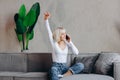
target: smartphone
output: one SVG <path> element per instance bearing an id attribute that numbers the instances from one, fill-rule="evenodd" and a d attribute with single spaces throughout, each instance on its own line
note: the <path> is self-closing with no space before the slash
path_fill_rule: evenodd
<path id="1" fill-rule="evenodd" d="M 67 34 L 66 36 L 66 40 L 69 40 L 69 36 Z"/>

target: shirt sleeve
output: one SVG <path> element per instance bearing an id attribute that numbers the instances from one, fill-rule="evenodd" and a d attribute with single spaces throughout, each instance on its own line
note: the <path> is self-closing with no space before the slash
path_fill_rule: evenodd
<path id="1" fill-rule="evenodd" d="M 52 31 L 51 31 L 48 19 L 46 20 L 45 21 L 45 22 L 48 33 L 51 45 L 53 46 L 53 42 L 54 43 Z"/>
<path id="2" fill-rule="evenodd" d="M 65 41 L 67 44 L 71 49 L 74 54 L 78 55 L 79 53 L 79 51 L 73 43 L 72 41 L 69 42 Z"/>

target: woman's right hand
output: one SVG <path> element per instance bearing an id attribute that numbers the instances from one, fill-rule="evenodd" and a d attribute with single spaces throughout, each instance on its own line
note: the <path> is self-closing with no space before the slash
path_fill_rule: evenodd
<path id="1" fill-rule="evenodd" d="M 49 12 L 45 12 L 44 15 L 44 20 L 46 20 L 50 17 L 50 13 Z"/>
<path id="2" fill-rule="evenodd" d="M 66 39 L 69 43 L 71 40 L 71 39 L 69 35 L 67 33 L 66 35 Z"/>

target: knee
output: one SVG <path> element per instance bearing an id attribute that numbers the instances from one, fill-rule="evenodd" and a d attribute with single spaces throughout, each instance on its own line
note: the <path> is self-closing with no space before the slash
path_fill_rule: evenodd
<path id="1" fill-rule="evenodd" d="M 57 67 L 51 67 L 51 71 L 57 71 Z"/>
<path id="2" fill-rule="evenodd" d="M 82 63 L 76 63 L 76 66 L 77 64 L 82 71 L 84 68 L 84 64 Z"/>
<path id="3" fill-rule="evenodd" d="M 74 75 L 75 74 L 80 73 L 84 68 L 84 64 L 82 63 L 77 63 L 73 65 L 70 69 Z"/>
<path id="4" fill-rule="evenodd" d="M 51 67 L 50 72 L 52 73 L 56 73 L 58 71 L 57 67 Z"/>

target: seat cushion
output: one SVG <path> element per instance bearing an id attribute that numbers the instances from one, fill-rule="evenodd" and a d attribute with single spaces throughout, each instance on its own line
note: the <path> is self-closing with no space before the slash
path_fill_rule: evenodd
<path id="1" fill-rule="evenodd" d="M 112 77 L 104 75 L 94 74 L 78 74 L 74 75 L 61 78 L 60 80 L 114 80 Z"/>
<path id="2" fill-rule="evenodd" d="M 47 75 L 47 72 L 27 72 L 29 73 L 21 72 L 0 72 L 0 80 L 48 80 L 47 77 L 48 79 Z"/>
<path id="3" fill-rule="evenodd" d="M 41 72 L 42 73 L 38 72 L 28 72 L 30 73 L 25 73 L 18 75 L 14 77 L 14 80 L 48 80 L 47 73 L 43 72 L 45 73 Z"/>

